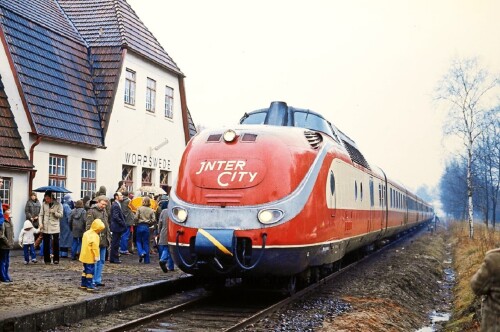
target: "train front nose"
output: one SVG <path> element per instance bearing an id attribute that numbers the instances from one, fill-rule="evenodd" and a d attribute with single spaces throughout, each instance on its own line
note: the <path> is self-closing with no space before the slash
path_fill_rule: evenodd
<path id="1" fill-rule="evenodd" d="M 235 238 L 233 230 L 215 229 L 199 229 L 195 238 L 194 245 L 194 252 L 196 256 L 205 260 L 212 259 L 222 271 L 227 263 L 232 264 L 235 250 Z"/>
<path id="2" fill-rule="evenodd" d="M 256 255 L 252 255 L 253 251 L 252 246 L 252 240 L 247 237 L 236 236 L 235 231 L 228 229 L 207 229 L 199 228 L 196 233 L 189 241 L 189 248 L 185 248 L 177 251 L 177 257 L 182 266 L 188 269 L 201 270 L 209 270 L 218 274 L 227 274 L 231 272 L 237 273 L 244 270 L 251 270 L 257 266 L 264 253 L 267 234 L 263 233 L 261 237 L 263 242 L 261 249 Z M 178 232 L 178 236 L 183 236 L 182 232 Z"/>

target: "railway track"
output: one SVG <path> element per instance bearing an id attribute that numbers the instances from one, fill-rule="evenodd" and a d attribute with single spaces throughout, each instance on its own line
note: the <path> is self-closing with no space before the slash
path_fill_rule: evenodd
<path id="1" fill-rule="evenodd" d="M 290 296 L 285 296 L 279 293 L 246 290 L 236 287 L 217 292 L 202 294 L 196 297 L 192 297 L 183 303 L 117 326 L 110 328 L 104 331 L 152 331 L 156 332 L 167 331 L 239 331 L 245 328 L 293 302 L 310 294 L 319 287 L 331 284 L 331 281 L 353 268 L 358 264 L 366 260 L 372 259 L 398 243 L 409 236 L 407 235 L 402 237 L 350 264 Z"/>

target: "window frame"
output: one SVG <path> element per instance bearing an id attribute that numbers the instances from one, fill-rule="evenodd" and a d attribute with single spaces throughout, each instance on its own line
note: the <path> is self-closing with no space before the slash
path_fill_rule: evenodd
<path id="1" fill-rule="evenodd" d="M 134 166 L 126 165 L 122 164 L 122 179 L 123 183 L 125 186 L 127 191 L 132 192 L 133 192 L 133 186 L 134 180 L 133 176 L 134 170 Z"/>
<path id="2" fill-rule="evenodd" d="M 9 177 L 2 177 L 3 181 L 3 185 L 0 188 L 0 205 L 1 203 L 5 204 L 9 204 L 10 208 L 12 208 L 12 196 L 13 178 Z"/>
<path id="3" fill-rule="evenodd" d="M 48 176 L 49 174 L 48 185 L 51 186 L 57 186 L 66 188 L 67 174 L 67 156 L 54 154 L 49 154 L 49 169 Z M 54 193 L 55 197 L 61 201 L 63 194 L 61 193 Z M 60 170 L 63 170 L 64 175 L 60 173 Z M 56 173 L 52 173 L 55 167 Z M 60 165 L 59 161 L 63 161 Z M 57 162 L 53 163 L 53 161 L 54 160 Z"/>
<path id="4" fill-rule="evenodd" d="M 146 111 L 151 113 L 155 113 L 156 95 L 156 81 L 149 77 L 147 77 L 146 92 Z"/>
<path id="5" fill-rule="evenodd" d="M 165 86 L 165 99 L 164 116 L 169 119 L 173 119 L 173 115 L 174 95 L 174 89 L 168 86 Z"/>
<path id="6" fill-rule="evenodd" d="M 153 184 L 153 175 L 154 169 L 150 168 L 143 167 L 142 169 L 141 176 L 141 186 L 152 186 Z M 149 178 L 146 176 L 145 178 L 145 172 L 148 176 L 149 174 Z M 148 180 L 150 181 L 147 181 Z"/>
<path id="7" fill-rule="evenodd" d="M 126 70 L 125 80 L 124 95 L 124 100 L 125 104 L 132 106 L 135 106 L 135 101 L 136 101 L 135 97 L 136 87 L 136 72 L 128 68 Z M 131 77 L 129 77 L 129 74 L 131 74 Z"/>
<path id="8" fill-rule="evenodd" d="M 92 194 L 96 192 L 96 188 L 97 166 L 97 161 L 88 159 L 82 159 L 81 164 L 81 178 L 80 197 L 86 197 L 84 196 L 92 197 Z M 93 169 L 88 166 L 93 164 Z"/>

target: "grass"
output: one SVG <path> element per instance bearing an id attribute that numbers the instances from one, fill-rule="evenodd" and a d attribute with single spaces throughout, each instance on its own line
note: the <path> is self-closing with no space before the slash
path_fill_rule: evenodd
<path id="1" fill-rule="evenodd" d="M 469 226 L 467 222 L 453 222 L 449 225 L 451 241 L 453 249 L 453 263 L 456 275 L 456 284 L 454 288 L 454 298 L 452 318 L 445 328 L 446 331 L 478 331 L 479 327 L 480 299 L 473 294 L 470 285 L 470 281 L 472 277 L 479 268 L 487 251 L 494 248 L 496 243 L 500 242 L 500 233 L 487 228 L 481 224 L 475 224 L 474 235 L 473 239 L 469 239 Z"/>

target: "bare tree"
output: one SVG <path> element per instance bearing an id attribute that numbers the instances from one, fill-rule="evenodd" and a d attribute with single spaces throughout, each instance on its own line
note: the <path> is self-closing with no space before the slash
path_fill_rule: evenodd
<path id="1" fill-rule="evenodd" d="M 484 122 L 484 115 L 488 109 L 486 104 L 490 101 L 495 87 L 498 87 L 499 81 L 497 77 L 490 74 L 486 69 L 481 67 L 477 58 L 470 58 L 466 59 L 454 59 L 448 71 L 438 85 L 436 92 L 436 96 L 438 100 L 445 101 L 448 107 L 448 120 L 444 129 L 446 134 L 451 135 L 455 135 L 461 138 L 465 146 L 467 163 L 467 173 L 466 177 L 467 185 L 467 203 L 468 219 L 470 231 L 469 235 L 472 239 L 474 235 L 473 214 L 473 202 L 472 198 L 473 194 L 472 167 L 474 155 L 474 146 L 477 138 L 481 132 Z"/>
<path id="2" fill-rule="evenodd" d="M 486 126 L 481 135 L 481 159 L 485 173 L 487 194 L 492 206 L 492 224 L 494 229 L 496 222 L 496 212 L 500 186 L 500 107 L 496 107 L 487 113 L 485 118 Z"/>
<path id="3" fill-rule="evenodd" d="M 466 170 L 465 162 L 461 157 L 457 157 L 448 161 L 440 181 L 440 198 L 443 210 L 448 217 L 458 220 L 465 218 L 467 214 L 467 201 Z"/>

